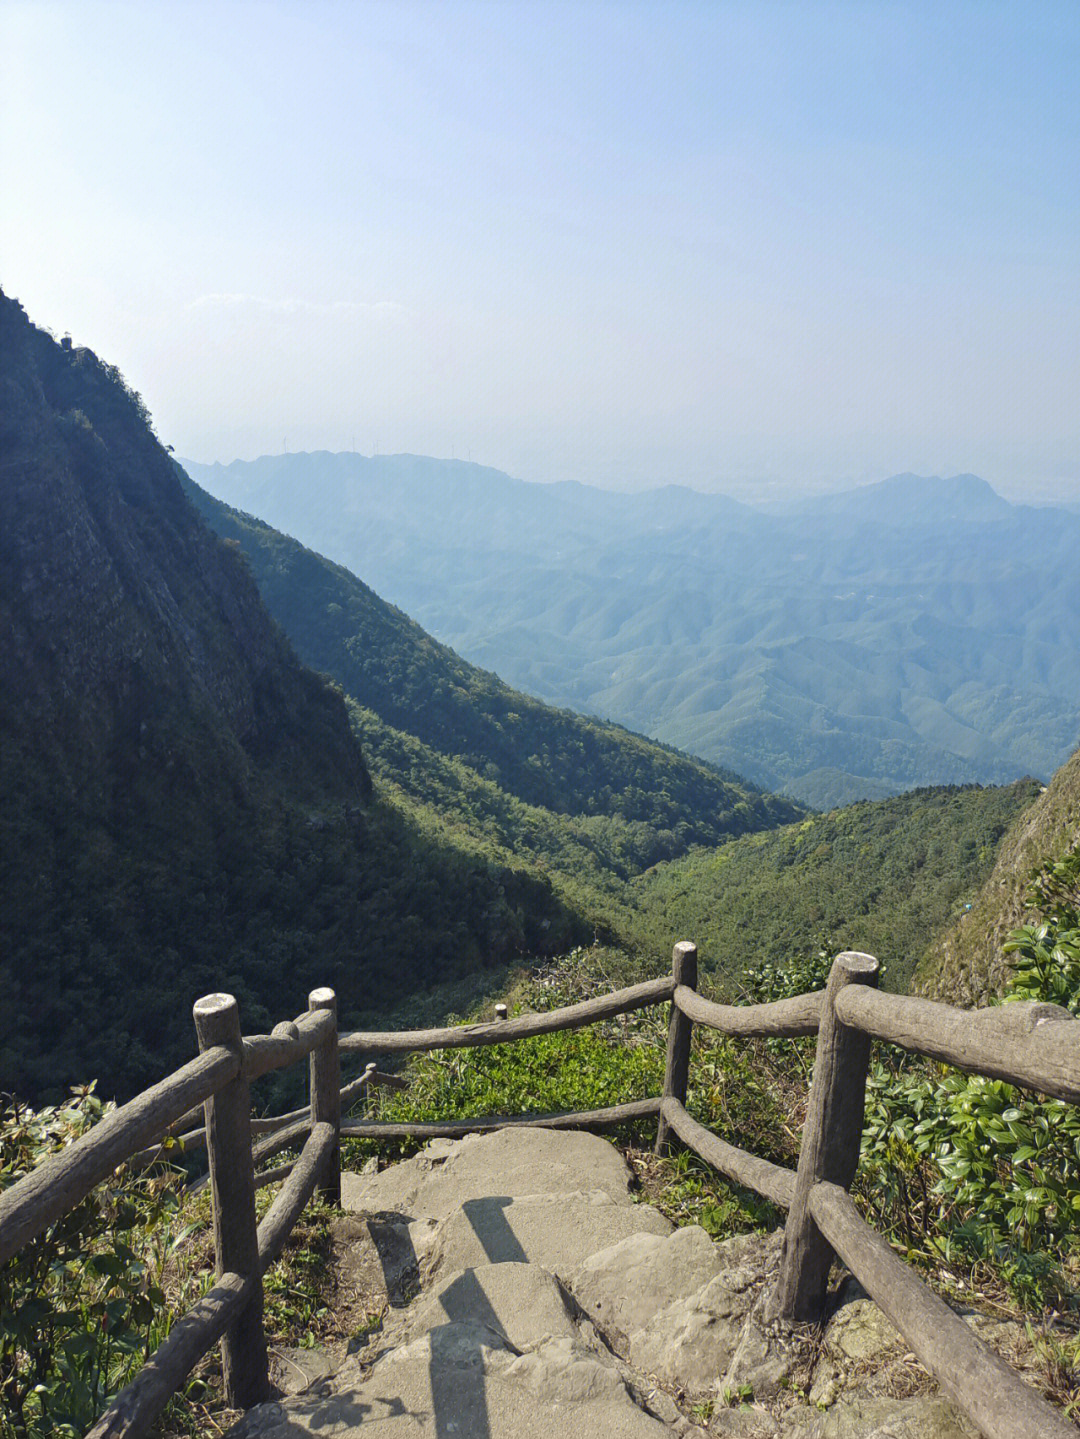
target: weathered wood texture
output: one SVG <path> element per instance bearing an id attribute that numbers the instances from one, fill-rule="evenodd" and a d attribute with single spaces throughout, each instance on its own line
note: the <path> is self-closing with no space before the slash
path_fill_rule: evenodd
<path id="1" fill-rule="evenodd" d="M 870 1039 L 867 1035 L 840 1022 L 836 1015 L 836 1000 L 845 987 L 863 987 L 876 984 L 880 966 L 875 957 L 859 952 L 841 952 L 832 964 L 823 1002 L 809 1102 L 800 1148 L 795 1194 L 789 1210 L 781 1255 L 780 1270 L 772 1302 L 776 1314 L 790 1321 L 818 1320 L 823 1312 L 833 1251 L 813 1220 L 808 1198 L 815 1182 L 826 1181 L 848 1188 L 855 1174 L 860 1156 Z"/>
<path id="2" fill-rule="evenodd" d="M 757 1192 L 782 1208 L 790 1208 L 795 1192 L 796 1173 L 727 1143 L 692 1118 L 683 1106 L 673 1099 L 664 1099 L 663 1104 L 664 1116 L 671 1130 L 704 1160 L 730 1179 Z"/>
<path id="3" fill-rule="evenodd" d="M 670 1000 L 673 992 L 673 980 L 669 975 L 554 1011 L 519 1016 L 506 1020 L 436 1029 L 389 1032 L 354 1032 L 339 1035 L 339 1047 L 342 1052 L 362 1052 L 372 1054 L 387 1054 L 505 1043 L 537 1035 L 576 1028 L 629 1011 Z"/>
<path id="4" fill-rule="evenodd" d="M 601 1129 L 622 1123 L 655 1117 L 660 1113 L 661 1099 L 657 1097 L 597 1110 L 539 1115 L 496 1116 L 458 1121 L 424 1123 L 384 1123 L 364 1121 L 342 1126 L 341 1135 L 347 1138 L 452 1138 L 509 1127 L 584 1129 Z"/>
<path id="5" fill-rule="evenodd" d="M 1076 1439 L 1076 1427 L 1032 1390 L 1017 1372 L 974 1335 L 967 1324 L 929 1290 L 862 1218 L 845 1188 L 825 1182 L 813 1186 L 809 1209 L 828 1242 L 907 1341 L 912 1350 L 950 1398 L 978 1425 L 987 1439 Z"/>
<path id="6" fill-rule="evenodd" d="M 210 1291 L 183 1316 L 174 1322 L 167 1338 L 149 1359 L 137 1376 L 117 1397 L 88 1433 L 85 1439 L 141 1439 L 198 1361 L 224 1333 L 227 1326 L 243 1310 L 258 1282 L 257 1277 L 229 1273 L 220 1276 Z"/>
<path id="7" fill-rule="evenodd" d="M 336 1027 L 336 1016 L 325 1010 L 318 1010 L 300 1017 L 297 1021 L 278 1026 L 273 1034 L 248 1037 L 243 1040 L 245 1074 L 249 1082 L 270 1071 L 289 1066 L 308 1055 L 325 1040 L 331 1027 Z"/>
<path id="8" fill-rule="evenodd" d="M 250 1087 L 244 1070 L 205 1101 L 216 1270 L 217 1274 L 236 1273 L 246 1278 L 260 1274 L 254 1202 L 254 1173 L 250 1119 Z M 227 1325 L 222 1340 L 223 1383 L 229 1406 L 246 1409 L 269 1395 L 268 1361 L 263 1323 L 263 1295 L 261 1285 L 253 1285 L 247 1304 Z M 215 994 L 198 999 L 193 1010 L 200 1049 L 225 1044 L 241 1058 L 243 1047 L 236 1001 L 231 995 Z"/>
<path id="9" fill-rule="evenodd" d="M 204 1100 L 216 1088 L 230 1081 L 240 1070 L 239 1056 L 229 1048 L 214 1045 L 194 1060 L 109 1115 L 80 1139 L 52 1156 L 0 1195 L 0 1263 L 4 1262 L 73 1207 L 132 1154 L 161 1133 L 189 1110 L 194 1100 Z"/>
<path id="10" fill-rule="evenodd" d="M 318 1180 L 318 1188 L 323 1200 L 334 1206 L 340 1205 L 341 1188 L 340 1167 L 340 1143 L 336 1138 L 341 1126 L 341 1078 L 337 1023 L 337 996 L 331 988 L 317 988 L 309 994 L 309 1006 L 312 1013 L 329 1014 L 333 1024 L 321 1044 L 311 1052 L 309 1063 L 309 1088 L 312 1132 L 328 1124 L 334 1130 L 335 1140 Z"/>
<path id="11" fill-rule="evenodd" d="M 692 1021 L 674 1000 L 680 989 L 687 993 L 696 991 L 698 980 L 698 957 L 696 945 L 683 941 L 674 946 L 672 960 L 673 993 L 669 1013 L 663 1098 L 676 1100 L 681 1106 L 686 1103 L 692 1033 Z M 657 1155 L 667 1154 L 670 1138 L 669 1127 L 661 1105 L 654 1150 Z"/>
<path id="12" fill-rule="evenodd" d="M 674 1002 L 689 1019 L 729 1035 L 747 1038 L 756 1037 L 795 1037 L 817 1034 L 824 991 L 817 991 L 774 1002 L 746 1005 L 725 1005 L 706 1000 L 692 989 L 676 988 Z"/>
<path id="13" fill-rule="evenodd" d="M 284 1128 L 275 1131 L 266 1138 L 253 1146 L 251 1157 L 253 1170 L 260 1168 L 266 1161 L 286 1149 L 298 1147 L 303 1143 L 310 1131 L 310 1119 L 304 1118 Z M 200 1192 L 209 1183 L 210 1177 L 208 1173 L 192 1181 L 187 1187 L 187 1192 L 194 1194 Z"/>
<path id="14" fill-rule="evenodd" d="M 335 1150 L 338 1140 L 338 1132 L 333 1125 L 320 1122 L 315 1125 L 300 1155 L 292 1167 L 292 1171 L 257 1228 L 259 1268 L 261 1274 L 278 1257 L 297 1219 L 312 1196 Z"/>
<path id="15" fill-rule="evenodd" d="M 878 1038 L 964 1069 L 1020 1085 L 1074 1103 L 1080 1103 L 1080 1024 L 1066 1009 L 1042 1002 L 1011 1002 L 971 1012 L 928 1000 L 852 988 L 837 1000 L 837 1014 L 844 1024 L 855 1026 Z"/>

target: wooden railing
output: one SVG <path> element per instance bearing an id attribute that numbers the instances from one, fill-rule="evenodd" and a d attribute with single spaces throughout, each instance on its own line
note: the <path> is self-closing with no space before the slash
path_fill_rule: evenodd
<path id="1" fill-rule="evenodd" d="M 227 1400 L 240 1409 L 266 1398 L 269 1387 L 260 1282 L 314 1191 L 339 1199 L 341 1137 L 456 1136 L 514 1125 L 598 1129 L 655 1116 L 658 1153 L 678 1138 L 724 1175 L 789 1211 L 771 1313 L 785 1321 L 819 1320 L 823 1315 L 828 1271 L 837 1254 L 898 1329 L 941 1387 L 989 1439 L 1075 1439 L 1077 1429 L 972 1333 L 861 1218 L 848 1192 L 859 1161 L 870 1038 L 1076 1103 L 1080 1101 L 1080 1024 L 1056 1005 L 1017 1002 L 978 1012 L 877 992 L 878 962 L 870 955 L 846 951 L 836 958 L 825 990 L 771 1003 L 734 1006 L 712 1003 L 697 993 L 697 948 L 684 942 L 674 947 L 672 974 L 554 1011 L 509 1018 L 501 1004 L 494 1022 L 415 1031 L 338 1034 L 335 995 L 327 989 L 312 991 L 308 1012 L 262 1036 L 242 1038 L 235 999 L 210 995 L 194 1006 L 200 1056 L 111 1115 L 0 1195 L 0 1264 L 39 1235 L 121 1164 L 146 1165 L 159 1153 L 162 1138 L 179 1132 L 184 1150 L 207 1147 L 213 1206 L 217 1282 L 174 1327 L 141 1372 L 93 1427 L 87 1439 L 138 1439 L 201 1357 L 220 1338 Z M 599 1110 L 545 1115 L 497 1115 L 448 1123 L 341 1123 L 341 1111 L 373 1084 L 402 1085 L 403 1079 L 377 1072 L 373 1059 L 358 1080 L 340 1087 L 340 1053 L 378 1055 L 505 1043 L 588 1024 L 666 1001 L 670 1005 L 663 1095 Z M 816 1057 L 797 1170 L 789 1170 L 732 1145 L 694 1120 L 686 1109 L 692 1029 L 695 1022 L 735 1038 L 817 1036 Z M 252 1120 L 249 1089 L 252 1078 L 309 1058 L 310 1105 L 272 1119 Z M 255 1221 L 254 1189 L 280 1180 L 283 1186 L 260 1224 Z M 261 1170 L 264 1160 L 303 1143 L 297 1161 Z"/>

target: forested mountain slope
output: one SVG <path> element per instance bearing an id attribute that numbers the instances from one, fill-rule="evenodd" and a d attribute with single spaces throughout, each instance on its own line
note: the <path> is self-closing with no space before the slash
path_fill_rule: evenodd
<path id="1" fill-rule="evenodd" d="M 1075 751 L 1031 806 L 1018 816 L 1003 839 L 993 871 L 970 907 L 936 937 L 917 973 L 915 988 L 931 997 L 963 1005 L 982 1004 L 1002 991 L 1008 974 L 1007 957 L 1001 949 L 1009 931 L 1027 921 L 1028 910 L 1024 897 L 1033 873 L 1047 863 L 1056 861 L 1080 844 L 1080 750 Z"/>
<path id="2" fill-rule="evenodd" d="M 354 700 L 393 730 L 409 734 L 438 754 L 460 762 L 522 804 L 568 816 L 607 818 L 646 828 L 637 868 L 685 851 L 690 844 L 714 844 L 733 835 L 774 826 L 800 816 L 800 806 L 766 793 L 735 775 L 613 725 L 554 708 L 509 687 L 496 676 L 468 664 L 353 575 L 258 520 L 226 507 L 185 477 L 189 495 L 209 524 L 221 535 L 242 545 L 266 604 L 307 664 L 332 676 Z"/>
<path id="3" fill-rule="evenodd" d="M 476 465 L 416 457 L 318 453 L 187 468 L 200 485 L 347 566 L 466 657 L 552 703 L 605 715 L 821 807 L 933 783 L 1004 782 L 1032 772 L 1047 778 L 1077 743 L 1080 648 L 1071 643 L 1080 515 L 1011 505 L 973 475 L 938 480 L 907 476 L 773 513 L 675 487 L 627 496 L 571 484 L 529 485 Z"/>
<path id="4" fill-rule="evenodd" d="M 746 836 L 716 851 L 700 852 L 649 871 L 632 885 L 629 899 L 638 907 L 642 927 L 658 947 L 663 935 L 677 933 L 697 940 L 703 968 L 716 990 L 733 999 L 740 995 L 745 972 L 768 964 L 781 970 L 817 954 L 855 947 L 875 954 L 884 966 L 883 986 L 905 993 L 917 964 L 940 929 L 974 897 L 990 869 L 1003 834 L 1025 816 L 1040 786 L 1028 779 L 1003 788 L 928 788 L 880 801 L 862 802 L 766 833 Z"/>
<path id="5" fill-rule="evenodd" d="M 136 394 L 89 350 L 66 348 L 32 325 L 16 301 L 0 294 L 0 887 L 0 981 L 7 1018 L 0 1037 L 0 1088 L 29 1098 L 98 1076 L 105 1094 L 129 1092 L 192 1052 L 191 1002 L 201 993 L 226 988 L 237 994 L 248 1030 L 298 1012 L 314 983 L 337 987 L 345 1013 L 387 1004 L 402 992 L 517 956 L 563 946 L 591 931 L 556 898 L 542 876 L 421 832 L 402 811 L 372 800 L 370 780 L 341 696 L 302 665 L 264 608 L 243 557 L 206 528 L 190 504 Z"/>

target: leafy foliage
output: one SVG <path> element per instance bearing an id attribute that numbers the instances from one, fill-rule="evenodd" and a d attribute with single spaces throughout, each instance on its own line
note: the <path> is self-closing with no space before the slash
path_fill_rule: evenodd
<path id="1" fill-rule="evenodd" d="M 702 851 L 653 870 L 634 882 L 630 893 L 652 952 L 667 952 L 672 937 L 685 936 L 696 940 L 711 983 L 729 998 L 738 996 L 744 969 L 760 984 L 771 970 L 790 972 L 822 951 L 832 954 L 847 946 L 875 953 L 885 968 L 889 987 L 903 991 L 932 936 L 967 901 L 989 872 L 1004 832 L 1038 792 L 1034 781 L 1023 781 L 1000 789 L 948 788 L 916 791 L 890 799 L 860 803 L 766 833 L 746 836 L 713 851 Z"/>
<path id="2" fill-rule="evenodd" d="M 5 1439 L 40 1439 L 82 1435 L 113 1396 L 131 1379 L 168 1331 L 169 1314 L 163 1290 L 165 1266 L 185 1230 L 180 1219 L 179 1190 L 182 1174 L 159 1166 L 136 1177 L 121 1171 L 0 1268 L 0 1434 Z M 109 1110 L 88 1086 L 79 1090 L 62 1106 L 34 1111 L 13 1104 L 0 1113 L 0 1186 L 4 1189 L 99 1122 Z"/>

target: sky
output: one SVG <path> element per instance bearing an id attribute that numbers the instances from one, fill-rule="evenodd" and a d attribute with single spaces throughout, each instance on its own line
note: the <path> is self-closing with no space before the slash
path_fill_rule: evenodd
<path id="1" fill-rule="evenodd" d="M 575 480 L 622 490 L 675 482 L 750 499 L 849 487 L 898 473 L 979 473 L 1010 499 L 1080 499 L 1080 3 L 1064 2 L 685 3 L 351 0 L 347 3 L 0 1 L 0 283 L 35 320 L 118 365 L 149 406 L 162 441 L 204 463 L 305 448 L 468 457 L 532 481 Z"/>

